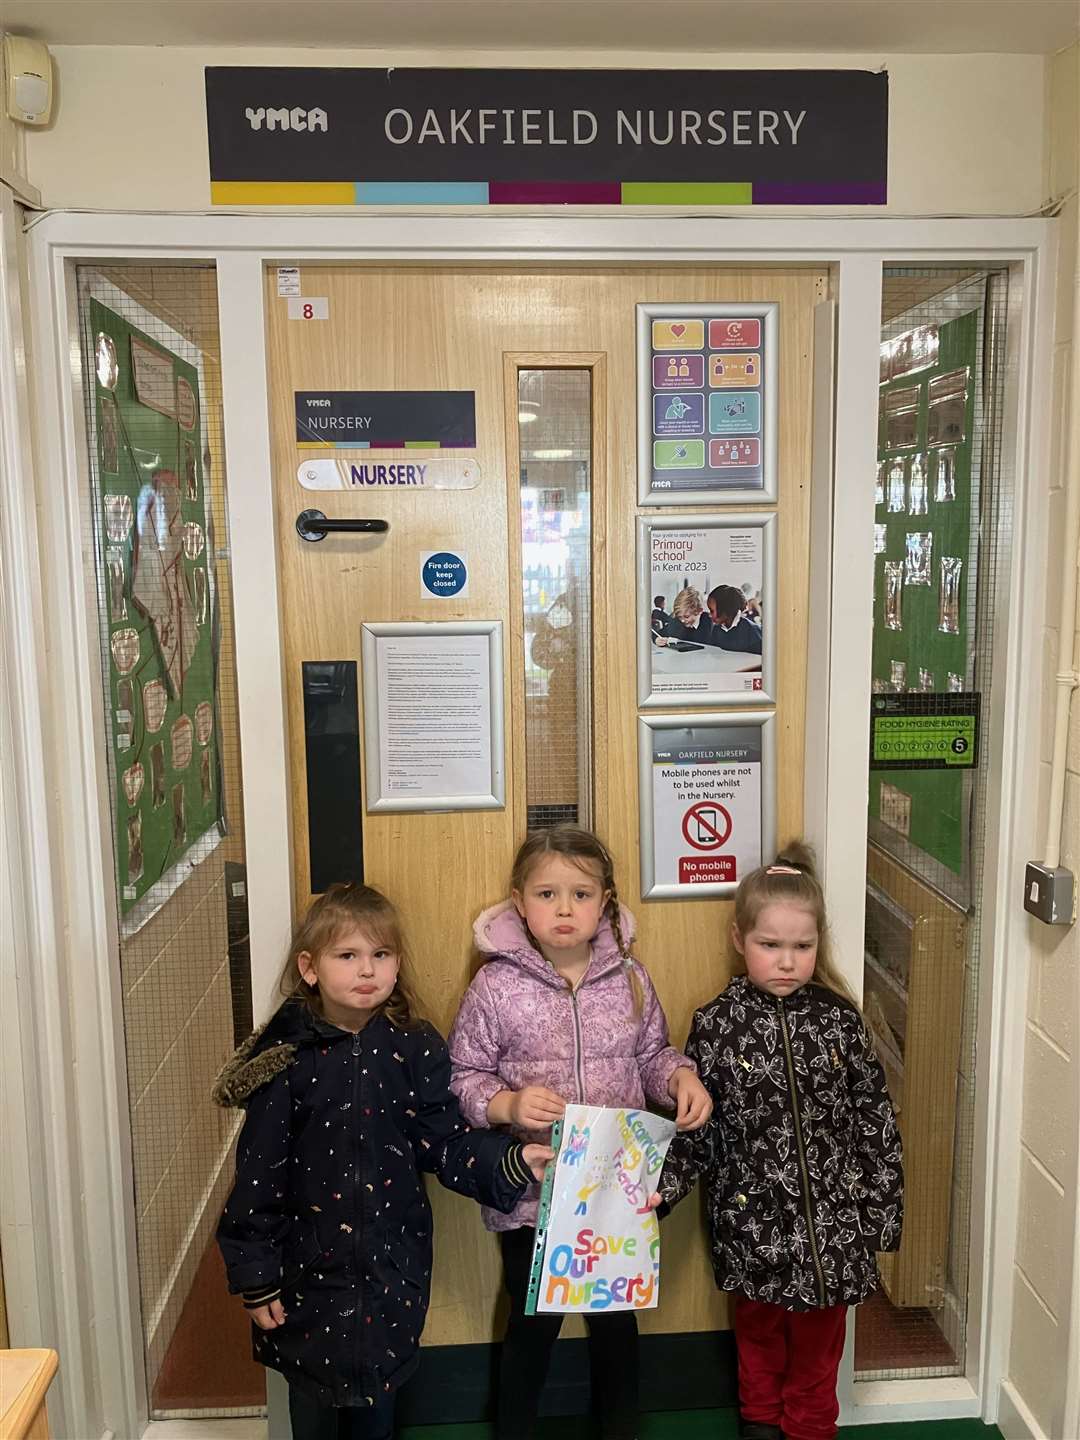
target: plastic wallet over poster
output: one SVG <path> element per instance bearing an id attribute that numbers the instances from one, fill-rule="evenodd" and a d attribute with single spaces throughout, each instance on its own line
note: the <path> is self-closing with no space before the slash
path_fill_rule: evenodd
<path id="1" fill-rule="evenodd" d="M 733 894 L 740 881 L 775 851 L 776 822 L 775 711 L 639 716 L 639 799 L 641 819 L 641 889 L 643 898 L 689 898 Z"/>
<path id="2" fill-rule="evenodd" d="M 723 513 L 639 516 L 637 526 L 638 704 L 648 708 L 670 705 L 751 706 L 776 702 L 777 516 L 761 512 Z"/>
<path id="3" fill-rule="evenodd" d="M 125 918 L 222 817 L 215 697 L 215 660 L 212 633 L 209 528 L 198 370 L 94 298 L 88 314 L 93 349 L 97 568 L 102 578 L 110 737 L 115 773 L 115 844 L 120 910 Z"/>
<path id="4" fill-rule="evenodd" d="M 597 1313 L 655 1308 L 658 1302 L 660 1278 L 660 1241 L 658 1219 L 647 1203 L 657 1187 L 666 1152 L 675 1133 L 675 1123 L 644 1111 L 570 1105 L 552 1131 L 552 1145 L 557 1153 L 544 1178 L 525 1313 Z"/>
<path id="5" fill-rule="evenodd" d="M 637 416 L 639 499 L 641 505 L 725 504 L 777 500 L 777 446 L 778 302 L 701 304 L 637 304 Z"/>

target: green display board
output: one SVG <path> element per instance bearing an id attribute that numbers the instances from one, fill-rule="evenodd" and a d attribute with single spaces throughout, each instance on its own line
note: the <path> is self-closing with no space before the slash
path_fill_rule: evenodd
<path id="1" fill-rule="evenodd" d="M 98 575 L 102 577 L 107 633 L 108 687 L 111 703 L 108 729 L 115 762 L 115 849 L 120 910 L 125 916 L 221 818 L 207 497 L 202 452 L 202 418 L 197 369 L 93 298 L 89 318 L 95 377 Z"/>
<path id="2" fill-rule="evenodd" d="M 883 348 L 879 404 L 874 623 L 872 675 L 874 691 L 940 693 L 964 691 L 969 683 L 969 650 L 974 617 L 967 614 L 976 558 L 972 538 L 977 500 L 973 500 L 972 474 L 980 312 L 975 309 L 939 324 L 909 331 Z M 963 872 L 968 824 L 968 791 L 963 773 L 939 771 L 877 771 L 870 776 L 870 814 L 958 876 Z"/>

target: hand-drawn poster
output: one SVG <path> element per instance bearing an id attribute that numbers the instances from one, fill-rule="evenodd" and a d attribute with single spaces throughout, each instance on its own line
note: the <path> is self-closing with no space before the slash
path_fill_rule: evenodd
<path id="1" fill-rule="evenodd" d="M 205 482 L 198 372 L 195 367 L 92 297 L 88 315 L 96 381 L 96 461 L 99 554 L 110 700 L 109 732 L 115 766 L 115 841 L 120 911 L 125 917 L 221 817 L 220 775 L 215 718 L 215 670 L 207 545 L 210 516 Z"/>
<path id="2" fill-rule="evenodd" d="M 544 1183 L 526 1309 L 528 1313 L 631 1311 L 657 1306 L 660 1278 L 659 1224 L 647 1202 L 657 1187 L 666 1152 L 675 1132 L 675 1123 L 644 1111 L 568 1105 L 554 1140 L 558 1153 Z"/>

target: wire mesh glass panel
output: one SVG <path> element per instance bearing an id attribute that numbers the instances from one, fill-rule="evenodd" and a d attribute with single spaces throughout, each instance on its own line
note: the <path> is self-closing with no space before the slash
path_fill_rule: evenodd
<path id="1" fill-rule="evenodd" d="M 120 936 L 118 960 L 123 999 L 138 1264 L 148 1390 L 153 1416 L 256 1414 L 265 1404 L 264 1372 L 251 1361 L 248 1325 L 241 1308 L 229 1298 L 212 1234 L 231 1178 L 236 1118 L 209 1102 L 213 1075 L 252 1023 L 239 734 L 226 509 L 216 277 L 214 266 L 121 264 L 77 270 L 90 486 L 86 553 L 93 556 L 99 622 Z"/>
<path id="2" fill-rule="evenodd" d="M 591 372 L 583 369 L 522 369 L 518 374 L 523 592 L 525 631 L 526 802 L 529 828 L 568 823 L 591 824 L 591 499 L 592 439 Z"/>
<path id="3" fill-rule="evenodd" d="M 1011 497 L 1000 454 L 1007 274 L 966 268 L 887 267 L 884 273 L 877 472 L 873 478 L 876 500 L 872 712 L 888 720 L 888 750 L 871 758 L 863 1004 L 900 1120 L 905 1152 L 906 1212 L 901 1249 L 881 1258 L 882 1289 L 856 1312 L 855 1369 L 857 1380 L 957 1374 L 965 1371 L 974 1124 L 975 1064 L 986 766 L 969 766 L 978 749 L 968 724 L 990 692 L 999 533 Z"/>

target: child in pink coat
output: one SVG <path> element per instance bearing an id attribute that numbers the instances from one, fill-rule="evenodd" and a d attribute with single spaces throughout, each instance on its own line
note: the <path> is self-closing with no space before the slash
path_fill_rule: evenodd
<path id="1" fill-rule="evenodd" d="M 708 1120 L 712 1105 L 691 1061 L 669 1044 L 666 1019 L 645 970 L 630 954 L 634 920 L 618 903 L 611 856 L 596 836 L 570 826 L 531 833 L 518 852 L 511 878 L 511 900 L 482 913 L 475 925 L 476 944 L 487 959 L 465 996 L 449 1040 L 453 1068 L 451 1084 L 468 1122 L 476 1126 L 506 1126 L 527 1139 L 545 1138 L 568 1103 L 635 1108 L 675 1105 L 679 1129 L 697 1129 Z M 532 1185 L 509 1215 L 484 1209 L 486 1227 L 499 1232 L 511 1313 L 502 1349 L 496 1440 L 525 1440 L 533 1434 L 552 1349 L 562 1324 L 560 1315 L 524 1315 L 539 1187 Z M 603 1440 L 633 1440 L 637 1424 L 635 1316 L 624 1312 L 588 1316 L 594 1404 L 600 1413 Z"/>

